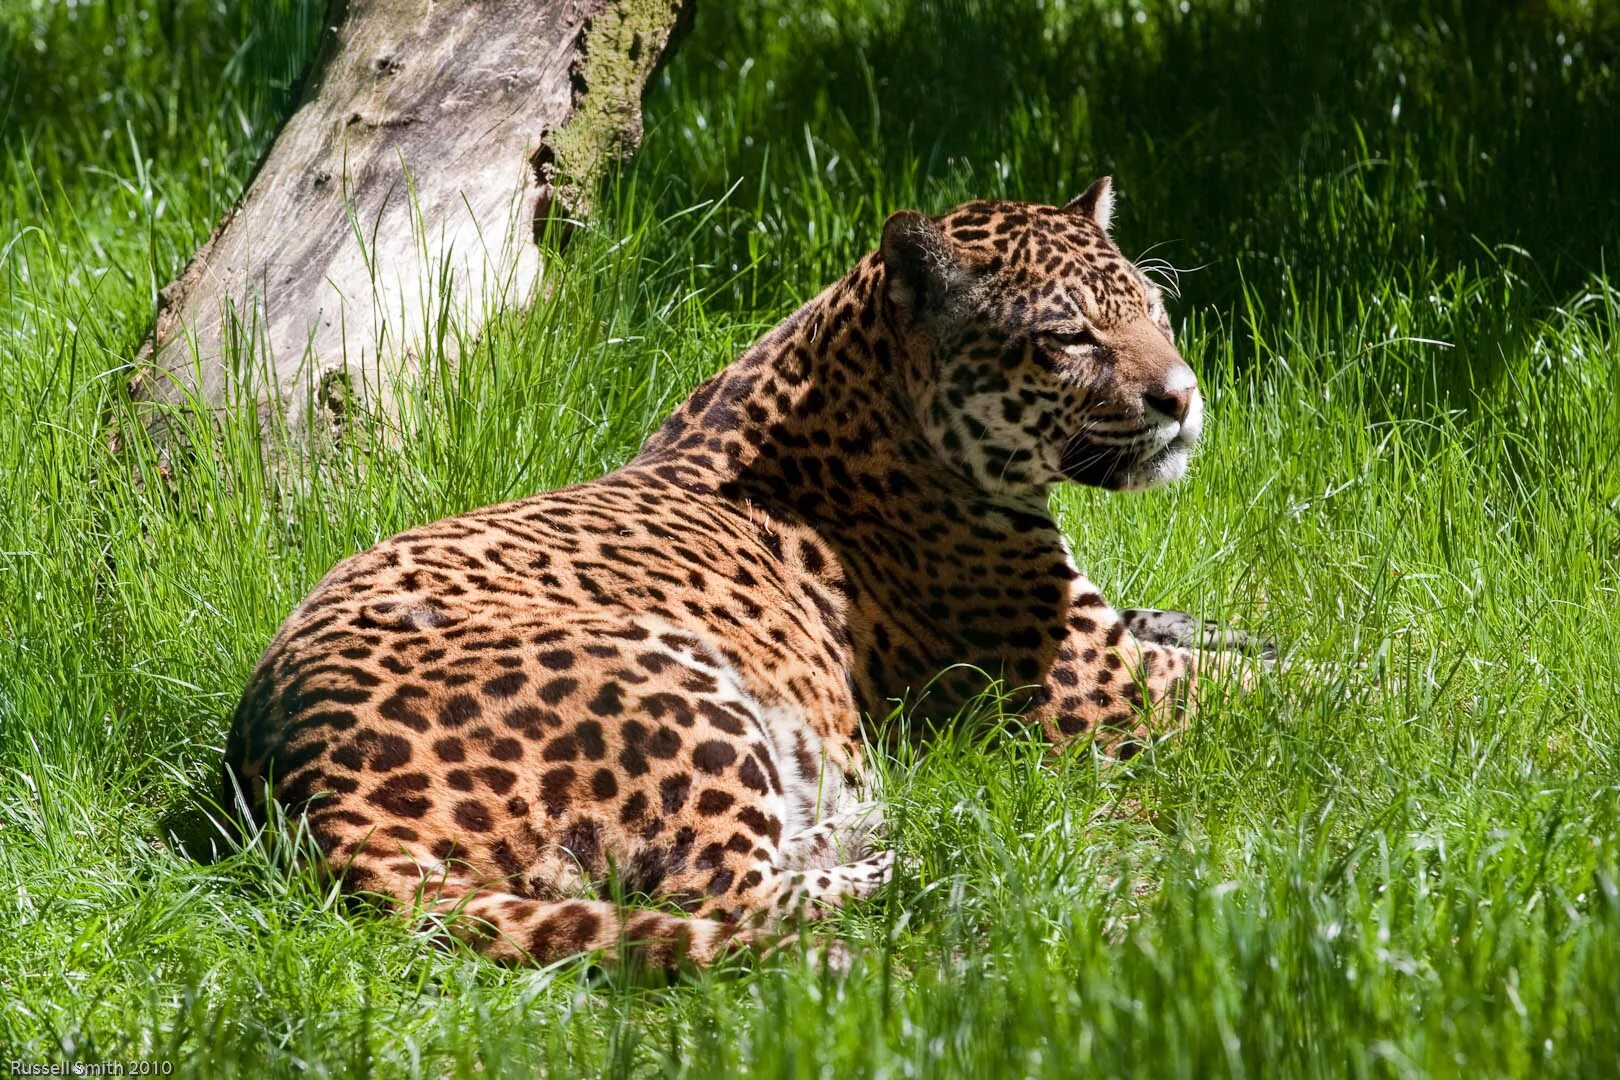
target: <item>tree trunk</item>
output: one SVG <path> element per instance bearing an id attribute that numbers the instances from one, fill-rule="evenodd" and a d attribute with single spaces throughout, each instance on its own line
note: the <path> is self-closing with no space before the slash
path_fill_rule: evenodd
<path id="1" fill-rule="evenodd" d="M 322 45 L 306 79 L 301 102 L 277 136 L 243 196 L 175 281 L 161 291 L 155 325 L 140 353 L 130 391 L 150 426 L 164 429 L 167 407 L 195 398 L 216 409 L 254 400 L 265 428 L 284 420 L 292 432 L 307 434 L 337 418 L 323 414 L 354 398 L 382 405 L 390 387 L 449 320 L 470 335 L 496 310 L 530 301 L 542 269 L 538 237 L 547 222 L 579 218 L 604 168 L 640 144 L 642 87 L 692 5 L 682 0 L 332 0 Z"/>

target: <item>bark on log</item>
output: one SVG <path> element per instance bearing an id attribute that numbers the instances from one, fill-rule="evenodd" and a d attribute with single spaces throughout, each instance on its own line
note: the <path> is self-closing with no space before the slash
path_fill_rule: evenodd
<path id="1" fill-rule="evenodd" d="M 639 145 L 643 84 L 692 10 L 689 0 L 331 0 L 324 41 L 305 81 L 302 101 L 277 135 L 245 193 L 176 280 L 161 291 L 154 328 L 139 354 L 130 392 L 154 428 L 164 428 L 165 406 L 195 398 L 225 408 L 251 387 L 264 426 L 284 419 L 295 434 L 323 428 L 329 418 L 310 415 L 354 397 L 382 404 L 392 381 L 418 356 L 447 313 L 465 333 L 475 333 L 488 313 L 531 300 L 542 267 L 537 235 L 548 219 L 580 217 L 603 169 Z"/>

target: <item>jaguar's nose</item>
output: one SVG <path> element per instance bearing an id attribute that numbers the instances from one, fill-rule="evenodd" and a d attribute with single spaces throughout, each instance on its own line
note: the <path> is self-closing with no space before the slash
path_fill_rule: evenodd
<path id="1" fill-rule="evenodd" d="M 1193 386 L 1182 388 L 1163 387 L 1156 392 L 1143 394 L 1143 400 L 1145 406 L 1180 423 L 1185 423 L 1191 411 L 1196 390 Z"/>

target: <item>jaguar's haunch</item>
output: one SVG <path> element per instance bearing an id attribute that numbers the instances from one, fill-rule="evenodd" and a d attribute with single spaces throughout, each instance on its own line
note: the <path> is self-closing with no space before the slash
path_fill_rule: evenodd
<path id="1" fill-rule="evenodd" d="M 600 479 L 414 528 L 336 566 L 286 621 L 254 673 L 237 710 L 226 756 L 226 799 L 259 814 L 272 796 L 307 827 L 346 890 L 386 896 L 405 913 L 438 912 L 490 956 L 539 962 L 628 944 L 653 963 L 706 962 L 727 950 L 770 941 L 778 925 L 872 893 L 888 878 L 891 854 L 871 846 L 880 810 L 860 801 L 864 716 L 886 716 L 904 698 L 914 714 L 946 718 L 984 679 L 963 664 L 1023 690 L 1028 715 L 1053 742 L 1091 736 L 1124 753 L 1173 723 L 1193 674 L 1195 623 L 1174 613 L 1116 611 L 1076 570 L 1045 503 L 1049 486 L 1067 480 L 1125 490 L 1179 477 L 1203 420 L 1193 373 L 1176 351 L 1159 293 L 1108 238 L 1111 191 L 1106 178 L 1065 207 L 972 201 L 937 219 L 902 211 L 884 225 L 881 247 L 691 395 L 626 466 Z M 623 905 L 623 896 L 658 898 L 663 910 Z"/>

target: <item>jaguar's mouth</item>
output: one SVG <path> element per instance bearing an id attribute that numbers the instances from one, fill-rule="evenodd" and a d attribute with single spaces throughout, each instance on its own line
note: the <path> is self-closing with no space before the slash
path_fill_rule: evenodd
<path id="1" fill-rule="evenodd" d="M 1141 490 L 1181 479 L 1187 471 L 1197 431 L 1190 432 L 1182 425 L 1167 438 L 1155 438 L 1141 446 L 1095 445 L 1076 440 L 1067 447 L 1062 460 L 1062 472 L 1070 481 L 1117 491 Z"/>
<path id="2" fill-rule="evenodd" d="M 1115 490 L 1140 490 L 1177 481 L 1185 475 L 1191 458 L 1191 445 L 1178 438 L 1127 468 L 1117 478 L 1117 483 L 1113 485 Z"/>

